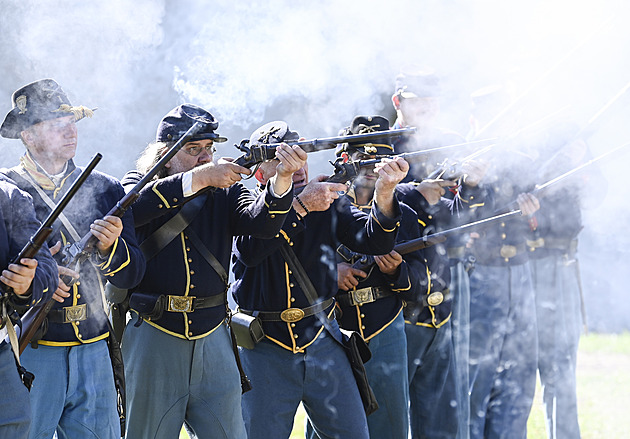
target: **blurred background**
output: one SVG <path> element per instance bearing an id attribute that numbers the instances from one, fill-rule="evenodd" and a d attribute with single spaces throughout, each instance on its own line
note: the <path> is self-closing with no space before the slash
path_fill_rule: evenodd
<path id="1" fill-rule="evenodd" d="M 629 6 L 622 1 L 578 2 L 563 0 L 496 1 L 490 0 L 430 0 L 377 2 L 372 0 L 301 2 L 282 0 L 253 1 L 149 0 L 91 2 L 68 0 L 1 0 L 0 27 L 0 107 L 5 115 L 11 108 L 11 93 L 24 84 L 50 76 L 62 85 L 72 103 L 98 109 L 93 118 L 79 122 L 79 146 L 76 162 L 83 166 L 96 151 L 105 156 L 97 169 L 121 178 L 154 135 L 158 121 L 172 108 L 187 101 L 205 107 L 221 121 L 218 132 L 230 139 L 218 147 L 218 156 L 239 156 L 234 146 L 260 125 L 280 118 L 306 138 L 334 136 L 358 114 L 380 114 L 395 122 L 391 100 L 396 74 L 410 66 L 435 69 L 442 84 L 440 125 L 465 135 L 470 130 L 471 94 L 482 87 L 499 84 L 509 91 L 511 102 L 505 113 L 523 127 L 551 114 L 563 114 L 586 130 L 587 140 L 594 157 L 630 142 L 630 56 L 627 23 Z M 627 287 L 630 282 L 630 208 L 624 197 L 630 156 L 625 148 L 597 164 L 601 177 L 585 190 L 589 191 L 579 249 L 588 330 L 599 332 L 620 332 L 630 329 Z M 24 151 L 20 141 L 0 139 L 0 166 L 13 166 Z M 331 173 L 332 152 L 313 153 L 310 160 L 311 176 Z"/>

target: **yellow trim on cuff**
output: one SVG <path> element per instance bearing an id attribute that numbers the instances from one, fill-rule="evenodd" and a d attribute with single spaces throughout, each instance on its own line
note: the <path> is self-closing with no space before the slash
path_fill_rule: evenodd
<path id="1" fill-rule="evenodd" d="M 398 222 L 393 229 L 387 229 L 382 226 L 382 225 L 373 213 L 371 213 L 371 215 L 384 232 L 393 232 L 398 228 L 399 224 Z"/>
<path id="2" fill-rule="evenodd" d="M 121 264 L 118 268 L 103 275 L 108 276 L 112 276 L 127 266 L 130 262 L 131 261 L 128 247 L 125 240 L 119 237 L 116 242 L 115 246 L 119 240 L 123 242 L 126 251 L 127 257 L 126 261 L 122 263 Z M 115 248 L 112 250 L 108 264 L 110 263 L 112 258 L 115 251 Z"/>
<path id="3" fill-rule="evenodd" d="M 166 200 L 160 192 L 156 189 L 157 184 L 155 184 L 152 186 L 152 190 L 163 202 L 165 207 L 170 209 L 171 207 L 167 200 Z"/>

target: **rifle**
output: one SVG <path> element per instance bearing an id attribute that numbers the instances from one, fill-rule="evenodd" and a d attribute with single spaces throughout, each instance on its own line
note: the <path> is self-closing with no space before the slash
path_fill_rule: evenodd
<path id="1" fill-rule="evenodd" d="M 494 138 L 489 138 L 470 142 L 466 142 L 439 147 L 422 150 L 409 153 L 404 153 L 395 155 L 377 156 L 379 158 L 355 161 L 349 160 L 347 156 L 338 157 L 334 162 L 330 162 L 334 169 L 334 173 L 325 181 L 336 183 L 344 183 L 351 181 L 359 175 L 361 168 L 373 166 L 385 159 L 393 159 L 400 157 L 410 162 L 413 162 L 423 158 L 425 156 L 435 152 L 468 146 L 495 140 Z M 490 145 L 485 148 L 491 147 L 495 145 Z"/>
<path id="2" fill-rule="evenodd" d="M 516 206 L 516 202 L 512 202 L 499 213 L 493 216 L 456 227 L 431 234 L 396 245 L 393 249 L 402 255 L 431 246 L 446 241 L 449 236 L 461 233 L 477 227 L 489 225 L 499 220 L 503 221 L 522 213 L 520 209 L 512 209 Z M 630 146 L 630 141 L 609 151 L 557 177 L 537 186 L 531 193 L 536 194 L 583 169 L 624 148 Z M 370 274 L 374 267 L 375 263 L 373 256 L 356 253 L 344 247 L 340 247 L 337 251 L 345 260 L 353 262 L 353 268 L 359 269 Z"/>
<path id="3" fill-rule="evenodd" d="M 122 199 L 118 201 L 114 207 L 105 216 L 115 216 L 120 218 L 137 199 L 139 195 L 140 190 L 150 182 L 155 176 L 192 137 L 203 127 L 204 123 L 200 121 L 196 121 L 193 125 L 142 178 Z M 79 242 L 67 245 L 63 250 L 64 255 L 63 262 L 65 266 L 74 266 L 76 272 L 79 266 L 93 255 L 96 250 L 97 238 L 89 231 Z M 62 280 L 69 286 L 75 283 L 76 279 L 63 275 Z"/>
<path id="4" fill-rule="evenodd" d="M 40 226 L 12 263 L 18 263 L 23 258 L 33 258 L 48 238 L 53 229 L 53 224 L 82 185 L 101 159 L 102 155 L 98 153 L 91 160 L 89 164 L 81 173 L 77 179 Z M 24 314 L 21 320 L 21 328 L 19 340 L 19 352 L 22 353 L 39 328 L 42 324 L 46 316 L 54 304 L 54 300 L 52 298 L 45 302 L 32 307 Z M 4 288 L 8 295 L 9 288 Z"/>
<path id="5" fill-rule="evenodd" d="M 106 214 L 121 217 L 139 196 L 139 192 L 164 166 L 203 126 L 203 122 L 197 121 L 168 151 L 138 183 Z M 62 262 L 64 266 L 74 265 L 76 272 L 80 264 L 92 256 L 96 250 L 97 238 L 89 232 L 77 243 L 69 244 L 62 250 L 64 255 Z M 54 303 L 52 299 L 41 306 L 34 307 L 26 313 L 22 321 L 23 329 L 20 335 L 20 354 L 24 350 L 43 322 Z M 77 279 L 66 276 L 60 276 L 67 286 L 73 285 Z M 94 166 L 90 163 L 79 178 L 83 176 L 88 169 L 92 170 Z M 26 319 L 28 313 L 28 322 Z"/>
<path id="6" fill-rule="evenodd" d="M 366 133 L 324 138 L 319 139 L 301 140 L 282 142 L 290 146 L 296 145 L 301 147 L 306 153 L 336 148 L 338 144 L 346 143 L 367 142 L 378 139 L 389 139 L 416 133 L 416 128 L 412 127 L 406 128 L 396 129 Z M 266 144 L 256 144 L 248 147 L 249 139 L 243 139 L 239 145 L 234 145 L 238 150 L 245 152 L 233 162 L 244 167 L 250 168 L 263 162 L 274 159 L 276 150 L 280 143 Z"/>

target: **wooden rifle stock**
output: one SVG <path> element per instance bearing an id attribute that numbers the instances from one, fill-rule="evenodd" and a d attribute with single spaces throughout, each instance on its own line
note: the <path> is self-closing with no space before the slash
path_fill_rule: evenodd
<path id="1" fill-rule="evenodd" d="M 89 164 L 82 172 L 77 179 L 44 221 L 40 227 L 20 253 L 14 260 L 13 263 L 18 263 L 23 258 L 33 258 L 39 250 L 46 242 L 52 230 L 52 226 L 54 222 L 59 216 L 101 159 L 102 155 L 97 153 L 91 160 Z M 32 307 L 28 310 L 21 319 L 21 329 L 19 337 L 19 352 L 22 353 L 40 327 L 54 303 L 53 298 L 45 302 Z"/>

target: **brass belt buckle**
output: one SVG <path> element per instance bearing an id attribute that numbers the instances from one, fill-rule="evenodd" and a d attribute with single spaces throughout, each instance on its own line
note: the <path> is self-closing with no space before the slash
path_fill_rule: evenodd
<path id="1" fill-rule="evenodd" d="M 86 320 L 87 318 L 87 304 L 82 304 L 80 305 L 72 306 L 63 308 L 64 312 L 64 323 L 69 323 Z"/>
<path id="2" fill-rule="evenodd" d="M 354 306 L 366 303 L 370 303 L 375 301 L 375 295 L 371 286 L 366 288 L 359 289 L 357 290 L 351 291 L 351 304 Z"/>
<path id="3" fill-rule="evenodd" d="M 506 261 L 506 262 L 511 258 L 517 255 L 517 248 L 516 246 L 508 245 L 503 245 L 500 250 L 500 254 Z"/>
<path id="4" fill-rule="evenodd" d="M 195 296 L 176 296 L 168 295 L 167 311 L 174 312 L 193 312 L 193 301 L 195 298 Z"/>
<path id="5" fill-rule="evenodd" d="M 442 303 L 444 299 L 444 296 L 442 292 L 433 292 L 427 297 L 427 301 L 428 305 L 432 306 L 436 306 Z"/>
<path id="6" fill-rule="evenodd" d="M 305 313 L 302 309 L 298 308 L 288 308 L 281 312 L 280 316 L 281 320 L 290 323 L 299 321 L 304 318 Z"/>

